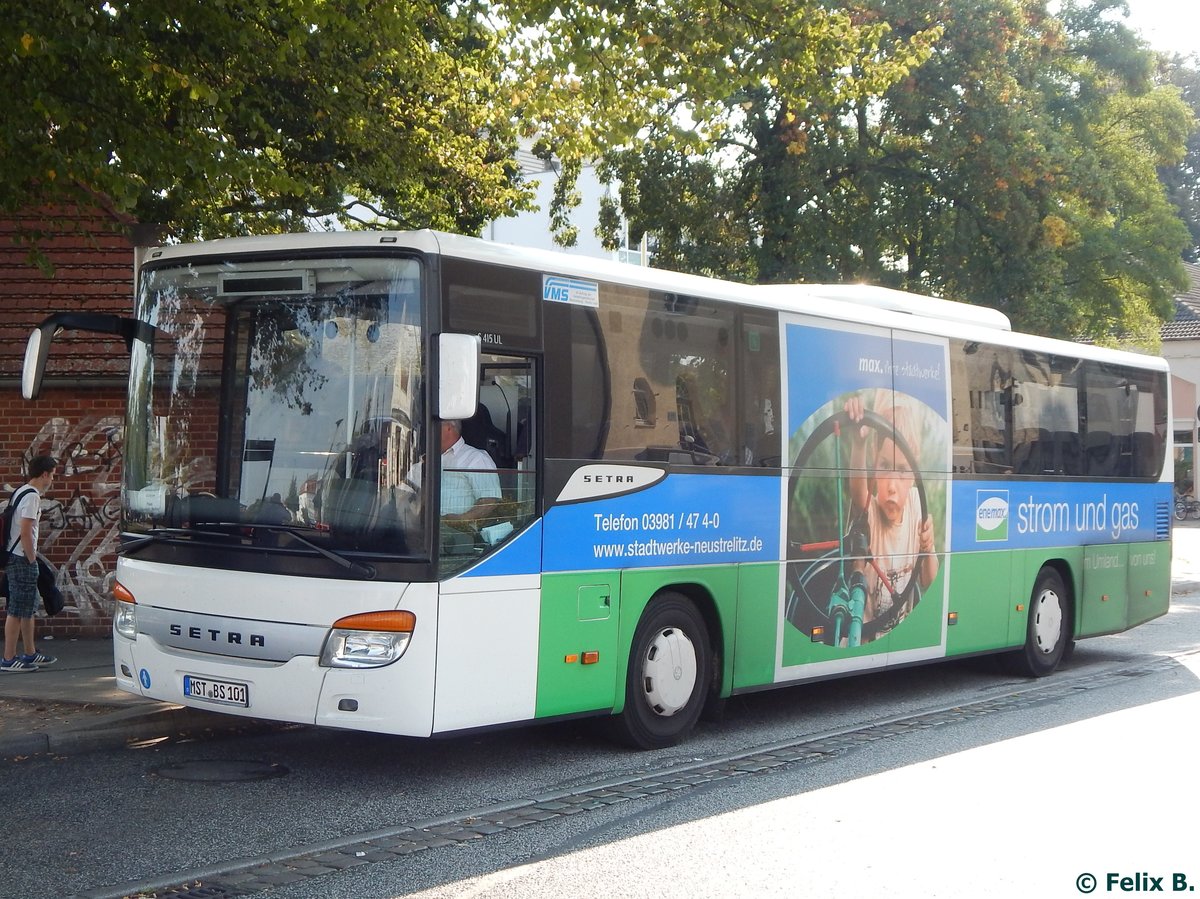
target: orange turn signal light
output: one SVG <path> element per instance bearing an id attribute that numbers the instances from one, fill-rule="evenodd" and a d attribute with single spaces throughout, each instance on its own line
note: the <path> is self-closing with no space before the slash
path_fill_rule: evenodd
<path id="1" fill-rule="evenodd" d="M 582 664 L 589 665 L 598 663 L 599 659 L 599 651 L 584 651 L 582 654 Z"/>
<path id="2" fill-rule="evenodd" d="M 332 626 L 335 629 L 392 632 L 412 632 L 415 628 L 415 613 L 401 610 L 363 613 L 347 616 L 337 620 Z"/>
<path id="3" fill-rule="evenodd" d="M 115 599 L 122 602 L 136 604 L 136 600 L 131 591 L 118 581 L 114 581 L 112 592 Z"/>

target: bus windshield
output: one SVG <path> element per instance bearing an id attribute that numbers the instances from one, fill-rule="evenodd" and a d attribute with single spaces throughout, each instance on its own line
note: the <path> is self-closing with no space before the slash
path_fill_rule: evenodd
<path id="1" fill-rule="evenodd" d="M 404 556 L 424 552 L 422 511 L 405 475 L 420 457 L 423 440 L 423 351 L 420 264 L 413 259 L 345 257 L 199 264 L 144 270 L 138 295 L 137 318 L 153 326 L 153 339 L 133 346 L 123 488 L 127 530 L 135 533 L 167 528 L 173 533 L 240 535 L 254 530 L 296 538 L 288 543 L 334 553 L 359 551 Z"/>

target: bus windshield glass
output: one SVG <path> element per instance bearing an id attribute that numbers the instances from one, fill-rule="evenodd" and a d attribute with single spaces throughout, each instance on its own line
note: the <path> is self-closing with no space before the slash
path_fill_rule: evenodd
<path id="1" fill-rule="evenodd" d="M 144 270 L 138 297 L 137 317 L 153 326 L 153 339 L 133 345 L 123 487 L 127 530 L 240 535 L 254 531 L 295 538 L 284 545 L 335 552 L 363 552 L 415 556 L 424 550 L 422 512 L 405 475 L 421 454 L 424 372 L 420 264 L 411 258 L 341 258 L 201 263 Z"/>

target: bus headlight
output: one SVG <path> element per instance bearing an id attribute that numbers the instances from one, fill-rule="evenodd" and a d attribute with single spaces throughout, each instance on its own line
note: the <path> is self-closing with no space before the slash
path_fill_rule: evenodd
<path id="1" fill-rule="evenodd" d="M 385 667 L 401 658 L 410 643 L 415 625 L 415 614 L 405 611 L 368 613 L 349 616 L 335 621 L 325 643 L 321 658 L 321 665 L 327 667 L 354 668 Z"/>
<path id="2" fill-rule="evenodd" d="M 113 616 L 113 624 L 115 632 L 123 637 L 132 641 L 136 639 L 138 635 L 137 618 L 136 613 L 137 609 L 136 602 L 131 592 L 117 581 L 113 588 L 113 594 L 116 600 Z"/>

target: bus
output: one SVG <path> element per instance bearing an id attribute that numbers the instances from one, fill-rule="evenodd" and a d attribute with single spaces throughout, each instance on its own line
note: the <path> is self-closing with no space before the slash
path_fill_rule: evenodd
<path id="1" fill-rule="evenodd" d="M 1168 367 L 1162 359 L 1014 332 L 999 311 L 865 285 L 747 285 L 425 231 L 291 234 L 150 249 L 139 268 L 132 317 L 59 312 L 31 333 L 22 380 L 25 396 L 36 397 L 54 333 L 75 328 L 124 336 L 131 355 L 113 620 L 116 683 L 144 697 L 260 719 L 423 737 L 585 716 L 611 716 L 617 734 L 637 748 L 667 747 L 686 737 L 704 710 L 735 694 L 945 659 L 999 653 L 1011 669 L 1032 677 L 1050 675 L 1081 638 L 1123 631 L 1168 611 L 1172 491 Z"/>

